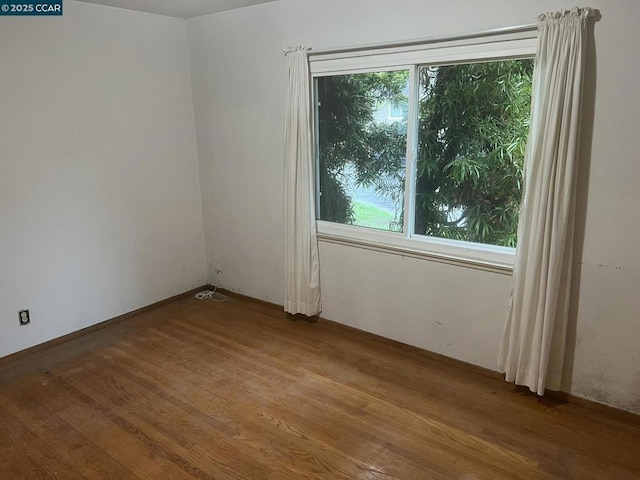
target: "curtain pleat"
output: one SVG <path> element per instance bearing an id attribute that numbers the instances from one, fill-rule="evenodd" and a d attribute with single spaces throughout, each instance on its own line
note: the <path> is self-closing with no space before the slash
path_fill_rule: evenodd
<path id="1" fill-rule="evenodd" d="M 561 385 L 566 339 L 573 250 L 573 221 L 575 206 L 575 188 L 578 159 L 582 87 L 586 48 L 586 22 L 593 12 L 588 8 L 575 8 L 539 16 L 539 35 L 533 83 L 531 123 L 525 159 L 525 185 L 519 223 L 511 302 L 503 335 L 498 362 L 508 381 L 527 386 L 539 395 L 543 395 L 546 388 L 559 391 Z"/>
<path id="2" fill-rule="evenodd" d="M 286 312 L 293 314 L 316 315 L 321 311 L 320 288 L 320 271 L 315 213 L 314 168 L 312 133 L 310 78 L 306 46 L 285 50 L 287 65 L 287 79 L 285 95 L 285 234 L 284 242 L 285 254 L 285 293 L 284 308 Z"/>

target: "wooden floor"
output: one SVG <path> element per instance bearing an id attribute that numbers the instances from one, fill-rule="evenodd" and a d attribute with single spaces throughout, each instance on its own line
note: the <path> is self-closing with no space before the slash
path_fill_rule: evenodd
<path id="1" fill-rule="evenodd" d="M 0 366 L 0 479 L 142 478 L 147 479 L 209 478 L 214 479 L 483 479 L 575 478 L 640 479 L 640 426 L 565 403 L 546 404 L 504 382 L 444 363 L 416 349 L 329 322 L 292 321 L 272 308 L 234 297 L 224 304 L 187 299 L 145 313 L 121 323 Z"/>

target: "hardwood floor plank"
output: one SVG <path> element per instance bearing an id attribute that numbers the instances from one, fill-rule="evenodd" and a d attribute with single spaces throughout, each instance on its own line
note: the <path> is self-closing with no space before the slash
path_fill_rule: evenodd
<path id="1" fill-rule="evenodd" d="M 247 402 L 251 399 L 257 399 L 257 405 L 253 407 L 255 414 L 262 416 L 262 410 L 268 407 L 267 403 L 259 401 L 264 398 L 265 388 L 272 386 L 272 382 L 255 383 L 262 377 L 252 372 L 250 366 L 248 371 L 239 374 L 234 370 L 225 369 L 221 374 L 208 370 L 208 374 L 214 378 L 213 383 L 209 383 L 211 379 L 203 378 L 202 387 L 211 389 L 207 393 L 210 398 L 220 396 L 220 400 L 223 404 L 219 408 L 225 411 L 230 411 L 231 406 L 237 406 L 240 417 L 250 411 Z M 182 361 L 185 369 L 170 372 L 170 378 L 183 378 L 187 372 L 192 377 L 198 373 L 198 358 L 189 358 L 186 350 L 181 350 L 180 360 L 171 361 L 172 368 Z M 251 384 L 258 387 L 258 391 L 247 390 L 233 379 L 242 378 L 248 375 L 251 380 Z M 215 357 L 209 357 L 207 362 L 211 365 L 215 365 Z M 276 399 L 281 386 L 277 386 L 273 394 Z M 131 356 L 140 357 L 141 351 L 135 351 Z M 179 341 L 174 337 L 167 337 L 170 342 Z M 305 400 L 301 400 L 300 405 L 304 406 Z M 273 405 L 278 402 L 268 402 Z M 223 377 L 230 374 L 229 378 Z M 136 360 L 138 367 L 140 362 Z M 297 406 L 296 410 L 302 410 Z M 159 381 L 157 377 L 154 381 Z"/>
<path id="2" fill-rule="evenodd" d="M 46 447 L 25 426 L 19 419 L 13 416 L 12 412 L 4 407 L 4 401 L 0 407 L 0 417 L 3 421 L 0 424 L 0 450 L 2 454 L 0 458 L 0 478 L 44 478 L 48 476 L 47 468 L 51 466 L 43 465 L 35 459 L 29 453 L 31 448 L 38 450 L 38 456 Z"/>
<path id="3" fill-rule="evenodd" d="M 527 405 L 524 409 L 514 405 L 500 405 L 501 398 L 492 396 L 497 393 L 488 389 L 483 398 L 471 391 L 469 395 L 460 395 L 455 398 L 448 398 L 447 401 L 438 400 L 437 404 L 447 407 L 454 412 L 456 417 L 468 410 L 474 411 L 472 417 L 476 423 L 480 412 L 476 406 L 489 407 L 486 411 L 493 412 L 488 418 L 491 422 L 486 425 L 494 430 L 498 424 L 504 423 L 504 418 L 517 418 L 522 424 L 523 416 L 527 417 L 529 428 L 526 432 L 543 438 L 541 444 L 545 444 L 549 447 L 548 459 L 553 454 L 558 455 L 563 446 L 557 442 L 554 446 L 554 439 L 561 439 L 565 437 L 569 428 L 579 427 L 569 431 L 575 441 L 571 448 L 580 450 L 581 441 L 579 437 L 587 438 L 589 443 L 593 443 L 594 439 L 599 443 L 598 451 L 605 454 L 620 455 L 615 446 L 617 441 L 625 436 L 625 431 L 634 432 L 637 436 L 637 430 L 636 426 L 621 425 L 616 421 L 612 421 L 616 426 L 614 438 L 608 438 L 608 429 L 604 425 L 611 424 L 611 419 L 604 423 L 598 420 L 586 419 L 584 415 L 575 416 L 571 412 L 576 410 L 570 405 L 562 405 L 558 408 L 550 409 L 540 404 L 534 405 L 538 408 L 531 410 L 531 405 Z M 412 365 L 403 365 L 399 369 L 397 363 L 408 363 L 401 359 L 394 359 L 395 370 L 389 370 L 389 378 L 396 379 L 405 391 L 421 377 L 419 370 L 411 371 Z M 550 412 L 552 416 L 557 413 L 562 416 L 553 428 L 557 427 L 563 430 L 558 432 L 550 431 L 548 424 L 541 420 L 548 419 Z M 344 345 L 343 348 L 337 347 L 333 350 L 347 355 L 362 346 L 362 342 L 356 342 L 352 345 Z M 631 461 L 640 454 L 637 442 L 630 441 L 630 445 L 636 445 L 626 452 L 627 458 L 622 462 Z M 428 389 L 422 389 L 422 405 L 428 404 L 423 400 L 433 395 L 432 382 Z M 442 381 L 457 385 L 457 378 L 448 374 L 440 376 Z M 328 361 L 324 359 L 320 361 L 311 363 L 311 365 L 327 366 Z M 373 374 L 376 378 L 380 378 L 380 369 L 376 368 Z M 335 370 L 334 377 L 341 375 L 344 370 Z M 587 454 L 584 458 L 593 463 L 592 455 Z M 519 442 L 529 448 L 531 438 L 527 438 L 527 443 Z M 394 396 L 396 402 L 402 402 L 401 398 Z M 506 424 L 506 428 L 513 429 L 513 425 Z M 499 387 L 503 388 L 508 385 L 500 383 Z M 497 392 L 512 395 L 512 392 Z M 556 466 L 551 465 L 553 471 L 557 470 Z M 626 439 L 632 441 L 633 434 Z M 541 431 L 536 431 L 539 426 L 543 427 Z M 409 369 L 409 376 L 403 375 Z M 523 398 L 524 403 L 531 399 Z M 483 427 L 484 432 L 491 431 Z M 560 409 L 567 407 L 566 412 Z M 496 387 L 495 381 L 491 387 Z M 539 416 L 537 410 L 541 411 Z M 442 415 L 441 410 L 438 415 Z"/>
<path id="4" fill-rule="evenodd" d="M 425 436 L 424 441 L 433 446 L 439 446 L 442 454 L 447 451 L 463 458 L 467 452 L 473 451 L 485 458 L 491 458 L 496 471 L 488 471 L 487 474 L 497 474 L 501 466 L 507 470 L 503 472 L 517 472 L 524 467 L 529 470 L 537 468 L 537 462 L 528 461 L 523 457 L 501 449 L 496 449 L 488 442 L 483 442 L 470 435 L 457 436 L 454 429 L 448 428 L 437 422 L 413 415 L 391 403 L 386 402 L 342 384 L 336 384 L 333 380 L 319 375 L 283 360 L 270 358 L 270 363 L 275 363 L 276 375 L 281 375 L 285 372 L 293 387 L 304 385 L 304 390 L 298 395 L 303 403 L 307 397 L 312 399 L 323 393 L 325 401 L 317 407 L 326 408 L 334 398 L 346 404 L 347 413 L 360 412 L 374 419 L 375 424 L 384 423 L 388 426 L 395 425 L 397 431 L 405 435 L 409 432 L 415 433 L 419 431 Z M 255 371 L 266 364 L 266 355 L 259 350 L 247 347 L 237 342 L 232 342 L 223 337 L 192 326 L 184 322 L 171 322 L 184 328 L 190 329 L 199 335 L 198 341 L 204 343 L 210 347 L 215 346 L 230 355 L 235 355 L 234 363 L 254 357 L 252 368 Z M 204 342 L 204 337 L 213 339 L 213 342 Z M 518 473 L 512 473 L 512 478 L 517 478 Z M 178 331 L 173 330 L 172 335 L 178 335 Z M 234 349 L 240 350 L 236 355 Z M 344 410 L 339 412 L 344 415 Z"/>
<path id="5" fill-rule="evenodd" d="M 553 400 L 542 401 L 482 372 L 468 370 L 415 348 L 329 322 L 294 321 L 275 308 L 232 297 L 224 303 L 182 299 L 55 346 L 0 365 L 0 478 L 142 478 L 205 478 L 242 480 L 395 479 L 640 479 L 640 425 Z"/>
<path id="6" fill-rule="evenodd" d="M 245 440 L 257 435 L 270 438 L 269 451 L 283 462 L 286 458 L 287 463 L 297 470 L 301 468 L 311 468 L 312 473 L 331 473 L 339 478 L 357 478 L 365 471 L 372 471 L 371 467 L 347 456 L 342 452 L 316 440 L 309 442 L 308 437 L 280 418 L 275 418 L 266 413 L 270 405 L 259 401 L 251 403 L 251 399 L 258 399 L 272 386 L 268 383 L 257 383 L 261 378 L 249 373 L 251 385 L 258 387 L 258 391 L 247 390 L 241 385 L 233 382 L 231 377 L 223 379 L 224 372 L 215 375 L 216 384 L 209 389 L 208 379 L 203 379 L 201 397 L 196 400 L 197 392 L 180 385 L 180 391 L 184 394 L 188 394 L 192 403 L 208 402 L 210 408 L 224 411 L 228 415 L 227 419 L 238 425 L 243 425 L 245 429 L 237 435 Z M 292 452 L 289 440 L 292 434 L 298 437 L 297 448 Z M 223 381 L 230 388 L 221 396 L 219 383 Z M 184 377 L 186 370 L 173 372 L 176 378 Z M 142 369 L 145 373 L 154 368 L 153 364 L 146 364 Z M 183 351 L 181 356 L 191 365 L 189 356 Z M 378 471 L 375 478 L 391 478 L 387 475 L 381 476 L 383 472 Z M 197 374 L 197 367 L 191 367 L 189 371 L 192 375 Z M 277 399 L 277 391 L 267 392 Z M 157 376 L 153 382 L 162 381 Z M 169 340 L 176 342 L 175 338 Z M 160 371 L 155 374 L 161 375 Z"/>
<path id="7" fill-rule="evenodd" d="M 53 460 L 63 468 L 73 458 L 82 458 L 82 462 L 71 462 L 76 469 L 77 473 L 74 477 L 81 478 L 97 478 L 112 479 L 133 478 L 132 473 L 121 465 L 106 452 L 98 447 L 89 439 L 76 430 L 56 413 L 45 407 L 32 390 L 22 395 L 20 406 L 12 404 L 0 394 L 0 403 L 32 436 L 32 441 L 37 441 L 37 449 L 32 445 L 26 448 L 26 452 L 44 449 L 46 451 L 47 465 Z"/>

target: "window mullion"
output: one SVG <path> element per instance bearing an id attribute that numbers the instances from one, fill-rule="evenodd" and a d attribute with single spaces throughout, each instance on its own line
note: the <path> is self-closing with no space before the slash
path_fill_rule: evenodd
<path id="1" fill-rule="evenodd" d="M 405 189 L 403 230 L 405 238 L 411 238 L 414 232 L 415 196 L 415 188 L 417 145 L 418 103 L 418 65 L 413 65 L 410 70 L 409 83 L 407 133 L 406 158 Z"/>

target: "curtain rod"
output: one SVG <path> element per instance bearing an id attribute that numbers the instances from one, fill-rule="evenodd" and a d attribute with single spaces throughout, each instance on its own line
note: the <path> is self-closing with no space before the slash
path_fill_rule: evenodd
<path id="1" fill-rule="evenodd" d="M 311 49 L 308 53 L 309 56 L 327 54 L 332 54 L 349 53 L 358 51 L 405 47 L 450 41 L 470 39 L 473 38 L 523 32 L 534 30 L 538 29 L 538 23 L 496 28 L 487 30 L 458 34 L 435 36 L 419 39 L 396 42 L 391 42 L 363 45 L 350 47 L 334 48 L 315 50 Z"/>

